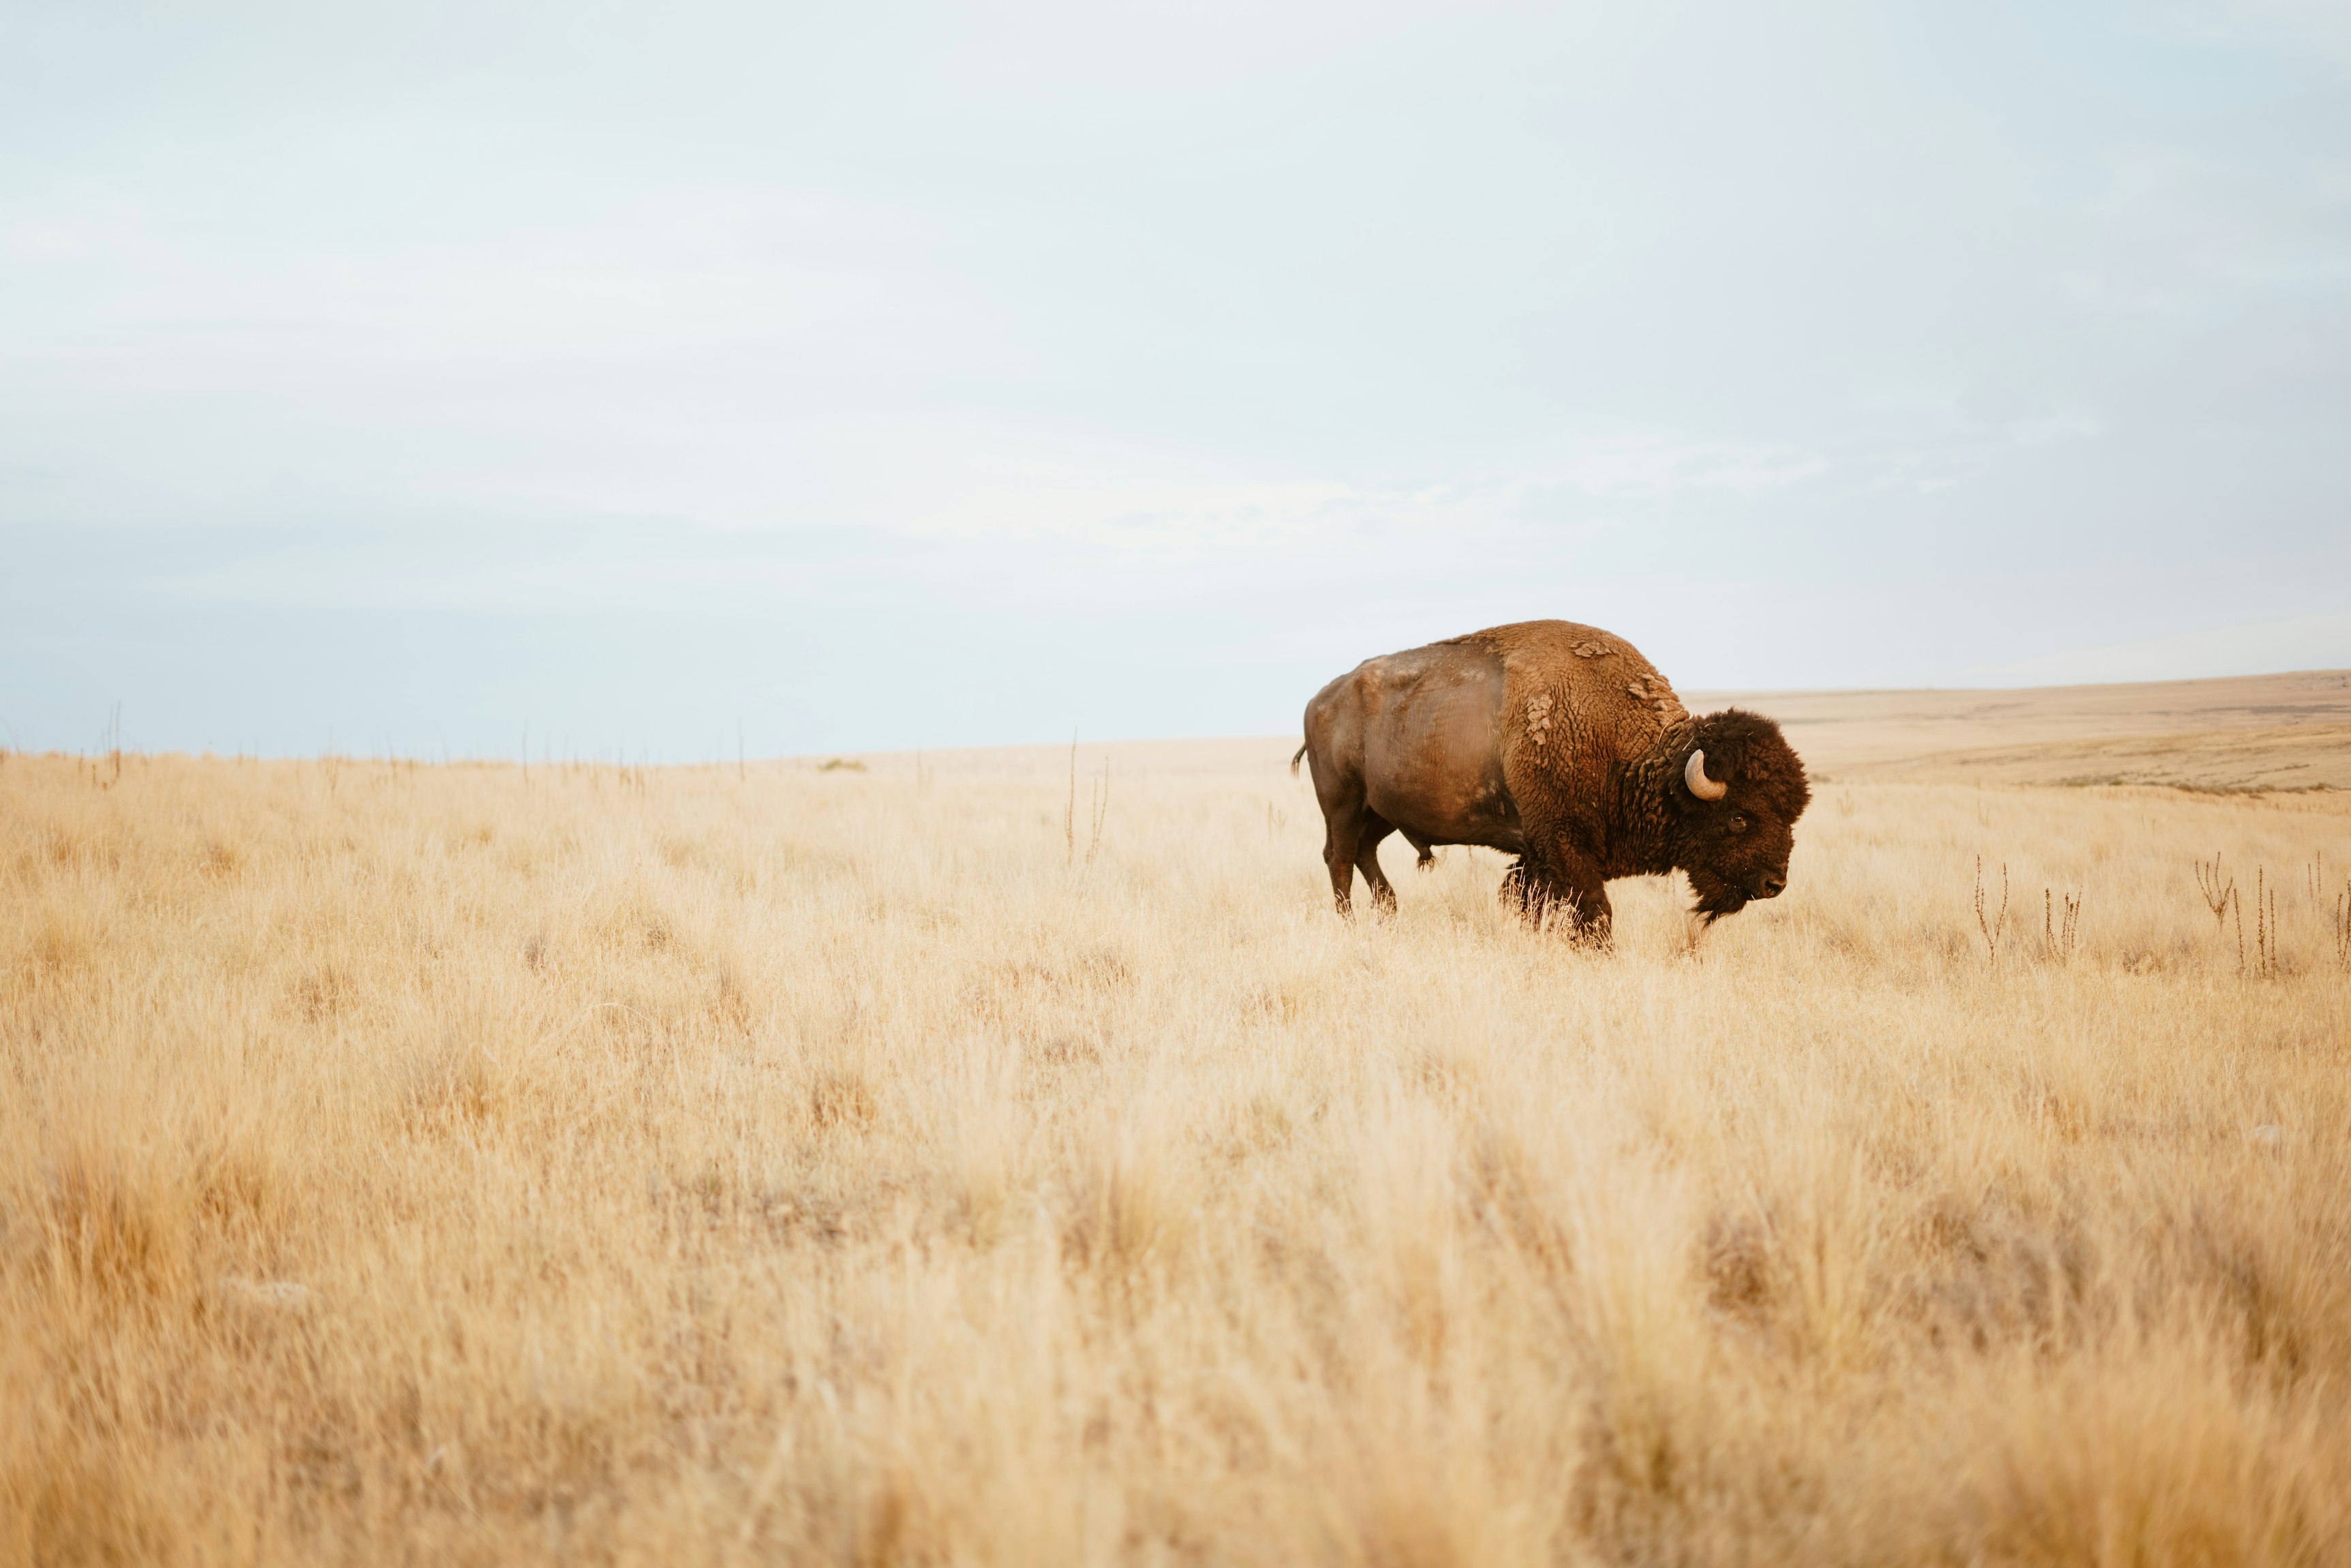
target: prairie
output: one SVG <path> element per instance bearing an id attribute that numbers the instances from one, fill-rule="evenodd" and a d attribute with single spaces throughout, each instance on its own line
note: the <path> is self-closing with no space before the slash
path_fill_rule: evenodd
<path id="1" fill-rule="evenodd" d="M 1499 856 L 1451 849 L 1384 922 L 1331 914 L 1311 790 L 1283 772 L 1290 740 L 797 765 L 657 768 L 6 755 L 0 777 L 0 1561 L 34 1563 L 2351 1563 L 2351 983 L 2344 941 L 2351 796 L 1936 782 L 1896 746 L 1835 758 L 1800 830 L 1790 893 L 1688 939 L 1677 881 L 1619 883 L 1616 949 L 1583 953 L 1498 909 Z M 2239 891 L 2214 915 L 2197 862 Z"/>

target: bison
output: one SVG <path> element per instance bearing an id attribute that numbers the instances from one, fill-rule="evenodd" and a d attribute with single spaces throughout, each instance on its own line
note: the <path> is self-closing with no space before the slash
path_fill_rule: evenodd
<path id="1" fill-rule="evenodd" d="M 1582 938 L 1605 945 L 1612 915 L 1604 883 L 1616 877 L 1684 871 L 1707 924 L 1784 890 L 1795 822 L 1810 801 L 1803 765 L 1772 720 L 1734 708 L 1692 719 L 1663 676 L 1627 642 L 1593 627 L 1556 620 L 1503 625 L 1367 661 L 1325 685 L 1305 708 L 1304 742 L 1290 765 L 1306 757 L 1327 829 L 1324 857 L 1338 910 L 1349 912 L 1353 873 L 1361 871 L 1380 910 L 1393 910 L 1395 893 L 1376 861 L 1377 845 L 1400 831 L 1428 866 L 1433 844 L 1476 843 L 1516 854 L 1502 895 L 1537 923 L 1552 911 L 1565 915 Z"/>

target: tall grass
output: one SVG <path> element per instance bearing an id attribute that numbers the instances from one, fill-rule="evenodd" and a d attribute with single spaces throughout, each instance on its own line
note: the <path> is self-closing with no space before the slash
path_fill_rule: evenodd
<path id="1" fill-rule="evenodd" d="M 0 1562 L 328 1562 L 2318 1563 L 2351 1558 L 2351 988 L 2337 959 L 2336 891 L 2273 874 L 2274 965 L 2244 967 L 2199 893 L 2194 867 L 2351 863 L 2351 814 L 2335 800 L 1829 786 L 1802 826 L 1789 895 L 1717 925 L 1688 956 L 1675 884 L 1621 884 L 1614 954 L 1528 933 L 1495 906 L 1498 857 L 1450 850 L 1386 923 L 1331 916 L 1311 800 L 1280 772 L 1122 778 L 1095 854 L 1075 857 L 1058 756 L 1032 777 L 810 770 L 423 768 L 129 758 L 104 790 L 70 759 L 12 757 L 0 788 Z M 2078 941 L 1986 954 L 1970 898 L 1977 859 L 2080 897 Z"/>

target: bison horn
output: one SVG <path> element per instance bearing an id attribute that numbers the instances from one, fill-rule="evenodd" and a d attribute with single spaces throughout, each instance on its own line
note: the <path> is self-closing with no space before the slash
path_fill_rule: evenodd
<path id="1" fill-rule="evenodd" d="M 1699 748 L 1692 751 L 1686 764 L 1685 781 L 1693 795 L 1702 800 L 1712 801 L 1721 800 L 1729 791 L 1728 784 L 1714 781 L 1708 777 L 1704 768 L 1704 751 Z"/>

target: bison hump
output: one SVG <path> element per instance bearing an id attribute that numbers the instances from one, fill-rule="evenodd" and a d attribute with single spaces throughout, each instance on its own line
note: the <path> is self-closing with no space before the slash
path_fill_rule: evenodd
<path id="1" fill-rule="evenodd" d="M 1668 727 L 1685 721 L 1688 715 L 1667 680 L 1631 645 L 1596 628 L 1554 621 L 1494 628 L 1479 636 L 1500 654 L 1505 675 L 1504 722 L 1530 759 L 1548 766 L 1607 759 L 1632 761 L 1647 753 Z"/>

